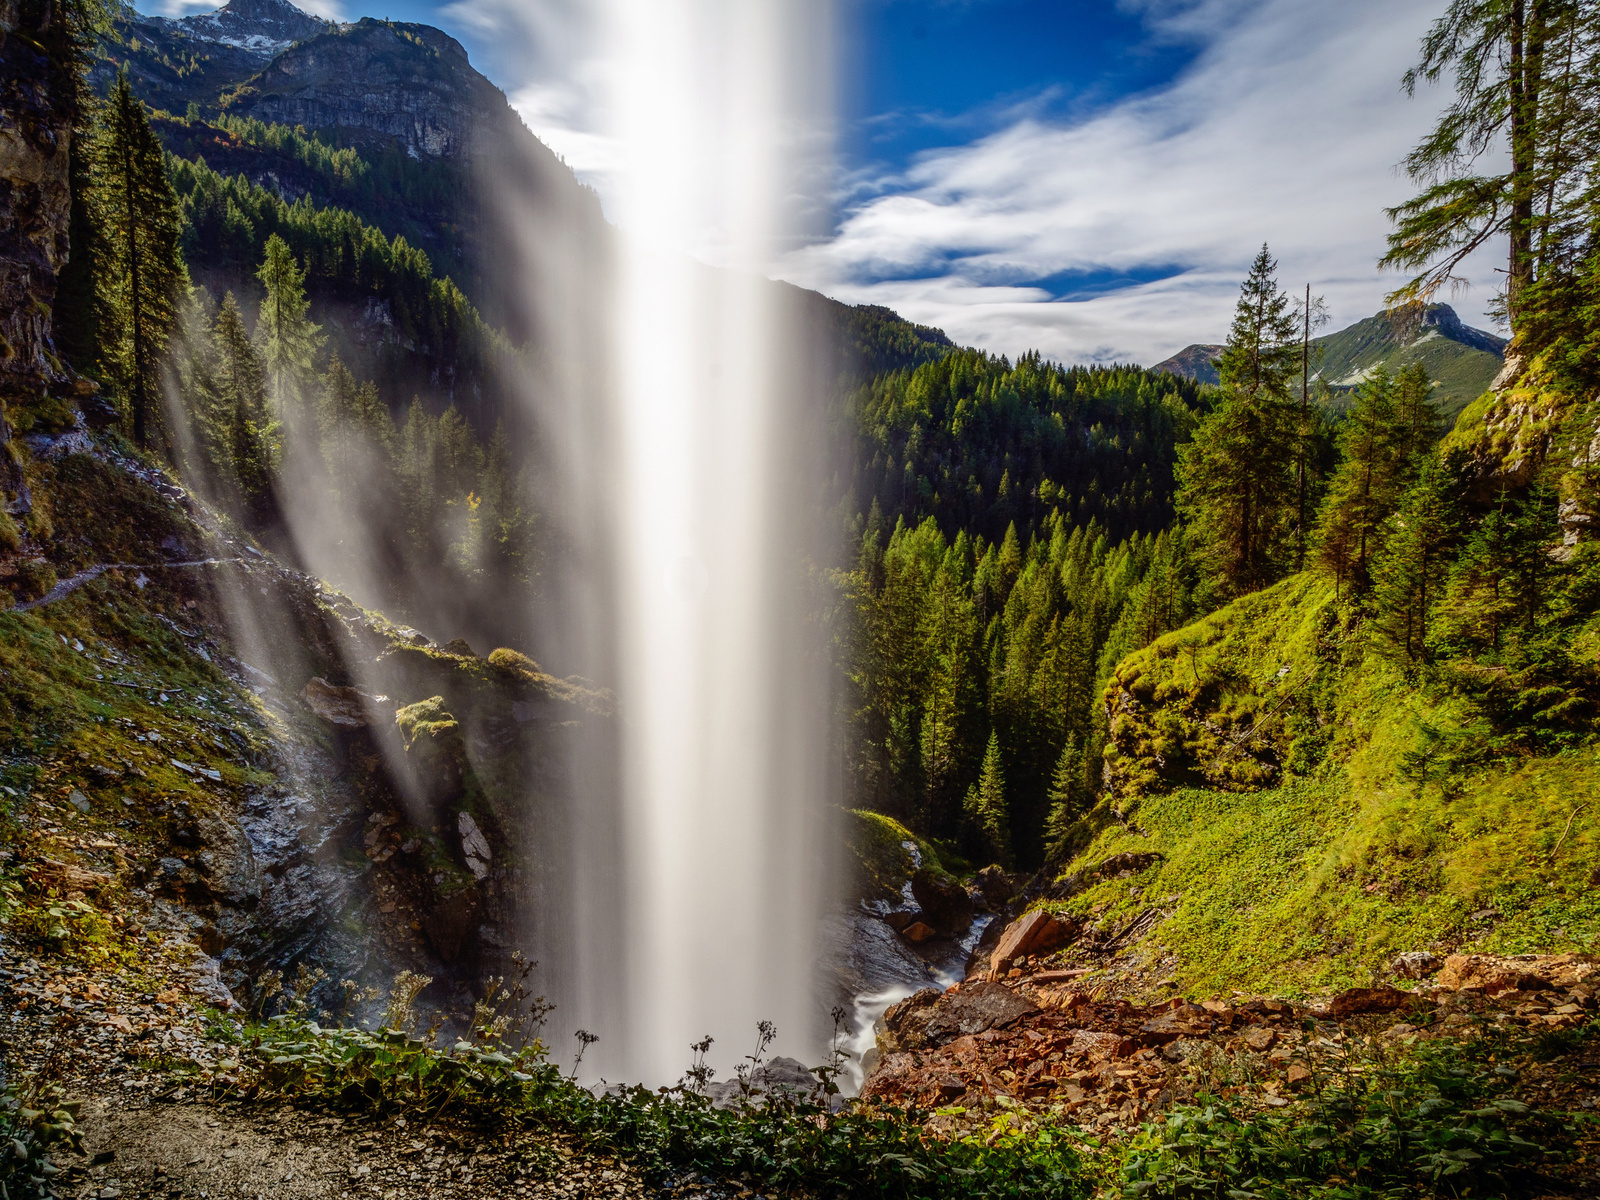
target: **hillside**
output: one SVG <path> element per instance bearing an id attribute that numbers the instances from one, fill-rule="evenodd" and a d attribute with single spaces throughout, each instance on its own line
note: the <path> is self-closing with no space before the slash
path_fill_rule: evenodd
<path id="1" fill-rule="evenodd" d="M 1221 381 L 1214 363 L 1225 347 L 1217 344 L 1193 344 L 1150 368 L 1153 372 L 1164 372 L 1203 384 L 1217 384 Z"/>
<path id="2" fill-rule="evenodd" d="M 1487 390 L 1502 368 L 1506 342 L 1495 335 L 1464 325 L 1449 304 L 1430 304 L 1418 319 L 1404 313 L 1390 314 L 1380 312 L 1337 333 L 1314 339 L 1314 378 L 1328 382 L 1338 396 L 1353 389 L 1378 366 L 1396 374 L 1411 363 L 1422 363 L 1437 386 L 1436 398 L 1443 416 L 1450 421 Z"/>

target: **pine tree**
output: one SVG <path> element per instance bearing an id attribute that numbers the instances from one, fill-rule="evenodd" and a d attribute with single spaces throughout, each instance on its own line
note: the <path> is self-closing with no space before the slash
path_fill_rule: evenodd
<path id="1" fill-rule="evenodd" d="M 986 850 L 994 862 L 1009 867 L 1011 859 L 1009 816 L 1006 801 L 998 734 L 992 731 L 986 750 L 979 782 L 968 791 L 965 804 L 968 816 L 979 830 Z"/>
<path id="2" fill-rule="evenodd" d="M 1083 770 L 1082 752 L 1079 746 L 1069 741 L 1063 748 L 1053 773 L 1048 797 L 1050 806 L 1045 832 L 1048 857 L 1055 858 L 1061 855 L 1073 826 L 1087 811 L 1088 790 Z"/>
<path id="3" fill-rule="evenodd" d="M 1278 288 L 1274 275 L 1277 265 L 1264 245 L 1242 288 L 1227 347 L 1217 363 L 1223 382 L 1223 398 L 1178 453 L 1179 509 L 1187 519 L 1195 554 L 1224 598 L 1254 590 L 1273 582 L 1284 568 L 1284 542 L 1292 524 L 1296 480 L 1291 470 L 1299 425 L 1287 391 L 1297 364 L 1298 341 L 1288 299 Z"/>
<path id="4" fill-rule="evenodd" d="M 152 130 L 143 104 L 134 96 L 126 72 L 119 74 L 97 115 L 85 154 L 89 184 L 85 205 L 95 236 L 94 256 L 101 370 L 131 406 L 133 438 L 141 448 L 148 444 L 150 415 L 161 394 L 161 365 L 170 339 L 177 328 L 180 304 L 187 287 L 187 276 L 180 249 L 181 217 L 177 196 L 166 174 L 161 147 Z"/>
<path id="5" fill-rule="evenodd" d="M 258 511 L 269 495 L 274 459 L 272 440 L 273 429 L 266 416 L 264 377 L 260 360 L 244 326 L 244 320 L 231 290 L 224 297 L 213 327 L 216 369 L 216 390 L 226 431 L 227 464 L 245 509 Z"/>
<path id="6" fill-rule="evenodd" d="M 1428 654 L 1428 633 L 1435 608 L 1443 597 L 1459 530 L 1460 463 L 1453 459 L 1445 460 L 1426 456 L 1416 480 L 1387 524 L 1383 548 L 1374 561 L 1375 632 L 1382 643 L 1408 661 L 1422 661 Z"/>
<path id="7" fill-rule="evenodd" d="M 301 379 L 311 371 L 317 354 L 325 340 L 318 326 L 310 321 L 307 315 L 309 304 L 304 288 L 306 271 L 298 265 L 288 245 L 281 236 L 274 234 L 266 242 L 263 262 L 256 275 L 266 290 L 258 317 L 256 330 L 279 419 L 287 422 Z"/>
<path id="8" fill-rule="evenodd" d="M 1448 648 L 1472 654 L 1487 654 L 1492 661 L 1499 661 L 1508 649 L 1508 634 L 1530 635 L 1539 627 L 1553 597 L 1562 567 L 1548 552 L 1559 536 L 1554 493 L 1541 484 L 1520 500 L 1504 495 L 1480 520 L 1466 540 L 1452 568 L 1436 624 L 1438 640 Z"/>

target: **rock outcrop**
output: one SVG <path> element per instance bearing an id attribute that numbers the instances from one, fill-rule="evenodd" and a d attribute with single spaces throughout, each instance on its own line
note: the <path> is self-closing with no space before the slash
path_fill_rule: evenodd
<path id="1" fill-rule="evenodd" d="M 55 357 L 49 331 L 58 277 L 68 255 L 69 161 L 71 150 L 71 115 L 64 70 L 45 47 L 60 38 L 50 22 L 61 19 L 51 6 L 29 7 L 30 20 L 19 0 L 0 0 L 0 489 L 5 508 L 12 513 L 28 512 L 30 503 L 22 473 L 7 444 L 13 431 L 9 419 L 18 405 L 40 400 L 48 389 L 60 389 L 70 382 Z"/>
<path id="2" fill-rule="evenodd" d="M 394 138 L 416 157 L 456 157 L 496 147 L 495 137 L 518 121 L 502 93 L 470 64 L 463 46 L 443 32 L 426 25 L 389 22 L 366 18 L 354 24 L 335 28 L 287 49 L 224 100 L 229 111 L 293 127 L 340 131 L 344 136 Z"/>

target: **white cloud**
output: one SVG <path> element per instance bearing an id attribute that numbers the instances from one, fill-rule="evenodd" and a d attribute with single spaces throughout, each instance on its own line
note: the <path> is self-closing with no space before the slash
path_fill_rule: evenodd
<path id="1" fill-rule="evenodd" d="M 1394 165 L 1428 125 L 1441 102 L 1437 93 L 1407 100 L 1398 85 L 1437 6 L 1436 0 L 1345 0 L 1337 5 L 1290 0 L 1139 0 L 1154 38 L 1200 41 L 1195 63 L 1169 86 L 1122 100 L 1079 122 L 1054 124 L 1028 114 L 974 143 L 926 153 L 901 175 L 850 183 L 845 215 L 834 235 L 788 255 L 780 274 L 846 299 L 887 304 L 911 318 L 942 326 L 957 340 L 1012 354 L 1034 346 L 1063 361 L 1156 361 L 1192 342 L 1222 340 L 1244 268 L 1264 240 L 1281 260 L 1280 279 L 1292 291 L 1307 282 L 1330 300 L 1336 328 L 1373 313 L 1398 280 L 1375 269 L 1389 225 L 1381 210 L 1410 194 Z M 1068 274 L 1133 273 L 1142 278 L 1170 276 L 1083 300 L 1058 301 L 1025 283 Z M 1492 262 L 1483 262 L 1462 315 L 1478 322 L 1493 287 Z"/>

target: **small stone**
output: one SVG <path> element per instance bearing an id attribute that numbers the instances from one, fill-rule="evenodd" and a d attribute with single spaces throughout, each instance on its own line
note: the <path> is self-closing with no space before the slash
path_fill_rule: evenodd
<path id="1" fill-rule="evenodd" d="M 1312 1075 L 1309 1069 L 1297 1063 L 1289 1066 L 1285 1074 L 1285 1081 L 1291 1089 L 1298 1089 L 1311 1079 Z"/>
<path id="2" fill-rule="evenodd" d="M 913 943 L 921 943 L 937 936 L 937 931 L 923 921 L 914 921 L 901 931 L 903 936 Z"/>
<path id="3" fill-rule="evenodd" d="M 85 795 L 81 791 L 74 789 L 70 794 L 68 798 L 69 803 L 80 812 L 86 814 L 91 811 L 92 805 Z"/>

